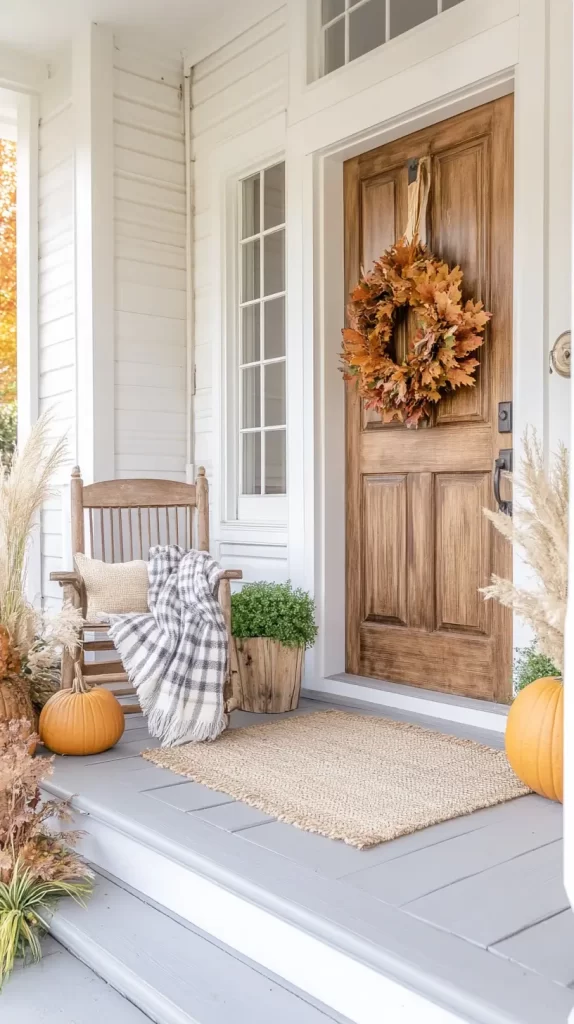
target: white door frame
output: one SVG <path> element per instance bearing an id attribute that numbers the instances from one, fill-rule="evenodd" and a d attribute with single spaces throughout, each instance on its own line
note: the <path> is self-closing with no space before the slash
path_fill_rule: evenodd
<path id="1" fill-rule="evenodd" d="M 287 184 L 289 211 L 287 264 L 288 268 L 289 578 L 315 593 L 320 632 L 317 644 L 306 660 L 306 687 L 328 690 L 327 677 L 345 669 L 345 461 L 344 394 L 338 364 L 345 298 L 343 264 L 343 162 L 351 157 L 513 91 L 515 95 L 514 298 L 514 426 L 516 443 L 528 423 L 535 426 L 547 446 L 552 418 L 564 404 L 562 381 L 548 376 L 548 192 L 549 188 L 547 59 L 548 13 L 547 0 L 520 0 L 520 17 L 512 0 L 481 8 L 494 22 L 480 35 L 461 41 L 362 90 L 360 94 L 326 107 L 311 97 L 319 109 L 305 117 L 305 103 L 295 124 L 290 110 L 287 150 Z M 371 124 L 374 112 L 384 110 L 389 116 L 381 123 Z M 517 623 L 514 642 L 520 644 L 524 635 Z M 521 576 L 522 568 L 517 561 L 514 576 Z M 326 88 L 327 80 L 310 87 Z"/>
<path id="2" fill-rule="evenodd" d="M 360 151 L 356 140 L 349 140 L 334 153 L 318 156 L 316 160 L 316 176 L 322 185 L 324 217 L 319 218 L 320 278 L 330 283 L 330 289 L 321 289 L 316 367 L 316 401 L 320 412 L 316 425 L 316 448 L 319 475 L 322 485 L 316 488 L 317 499 L 315 592 L 317 604 L 323 615 L 323 627 L 320 632 L 316 672 L 326 676 L 345 671 L 345 547 L 346 543 L 345 486 L 345 397 L 339 365 L 340 332 L 344 319 L 344 234 L 343 163 Z M 512 92 L 514 84 L 512 72 L 506 72 L 426 109 L 382 129 L 364 148 L 371 149 L 476 107 Z M 341 296 L 340 304 L 332 302 L 333 291 Z"/>

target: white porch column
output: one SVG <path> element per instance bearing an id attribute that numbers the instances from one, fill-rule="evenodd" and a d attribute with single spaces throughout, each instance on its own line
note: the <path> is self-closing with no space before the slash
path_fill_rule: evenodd
<path id="1" fill-rule="evenodd" d="M 86 482 L 114 477 L 114 262 L 113 219 L 114 188 L 113 181 L 113 37 L 109 30 L 100 25 L 88 24 L 74 38 L 72 61 L 72 88 L 75 124 L 75 265 L 76 293 L 77 459 Z"/>
<path id="2" fill-rule="evenodd" d="M 17 101 L 17 272 L 18 290 L 17 313 L 17 380 L 18 444 L 23 445 L 38 415 L 39 406 L 38 307 L 38 99 L 34 94 L 19 94 Z M 33 529 L 27 563 L 26 586 L 28 599 L 35 605 L 40 604 L 42 588 L 40 522 Z"/>

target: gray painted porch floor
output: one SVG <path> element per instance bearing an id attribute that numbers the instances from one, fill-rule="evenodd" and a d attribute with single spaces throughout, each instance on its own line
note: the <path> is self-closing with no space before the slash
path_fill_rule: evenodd
<path id="1" fill-rule="evenodd" d="M 42 940 L 43 958 L 39 963 L 17 966 L 0 995 L 0 1018 L 4 1024 L 101 1024 L 105 1020 L 113 1024 L 151 1024 L 149 1018 L 60 945 L 49 935 Z"/>
<path id="2" fill-rule="evenodd" d="M 142 715 L 126 717 L 126 733 L 116 748 L 104 754 L 84 759 L 58 758 L 51 790 L 66 795 L 77 793 L 123 814 L 129 806 L 134 816 L 191 847 L 203 853 L 211 841 L 215 858 L 218 848 L 248 872 L 254 869 L 258 849 L 275 855 L 278 867 L 286 862 L 301 869 L 301 887 L 311 889 L 313 876 L 336 882 L 339 907 L 349 908 L 349 928 L 353 922 L 354 903 L 363 907 L 365 895 L 381 918 L 391 908 L 410 920 L 430 925 L 439 946 L 445 933 L 458 939 L 457 949 L 482 950 L 483 963 L 494 969 L 503 992 L 505 964 L 510 984 L 524 978 L 525 1021 L 534 1019 L 527 1011 L 529 980 L 542 982 L 551 1004 L 544 1022 L 565 1021 L 574 1001 L 574 919 L 562 883 L 562 807 L 533 795 L 455 819 L 364 851 L 283 824 L 242 803 L 145 762 L 138 753 L 152 745 Z M 502 746 L 503 736 L 469 727 L 356 703 L 354 709 L 413 722 L 496 746 Z M 330 707 L 349 707 L 304 699 L 295 715 Z M 232 717 L 232 727 L 259 721 L 261 717 L 237 711 Z"/>

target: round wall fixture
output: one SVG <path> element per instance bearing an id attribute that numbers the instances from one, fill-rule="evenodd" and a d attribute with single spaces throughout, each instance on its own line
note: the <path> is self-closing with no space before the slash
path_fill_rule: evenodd
<path id="1" fill-rule="evenodd" d="M 550 352 L 550 369 L 563 377 L 571 377 L 571 331 L 565 331 L 558 336 Z"/>

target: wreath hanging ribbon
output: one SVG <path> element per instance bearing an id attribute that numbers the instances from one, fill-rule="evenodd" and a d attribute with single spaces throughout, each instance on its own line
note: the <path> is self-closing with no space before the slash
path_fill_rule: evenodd
<path id="1" fill-rule="evenodd" d="M 448 264 L 432 255 L 420 237 L 420 228 L 424 228 L 430 185 L 430 157 L 424 157 L 418 163 L 416 180 L 409 185 L 407 226 L 404 235 L 375 262 L 371 271 L 363 274 L 351 294 L 347 312 L 349 327 L 342 329 L 343 347 L 342 357 L 344 377 L 357 383 L 358 391 L 368 408 L 378 410 L 384 423 L 395 420 L 416 428 L 422 420 L 429 417 L 433 407 L 444 395 L 462 386 L 476 386 L 475 374 L 479 363 L 473 354 L 484 342 L 483 332 L 491 314 L 484 310 L 482 302 L 462 301 L 463 273 L 458 265 L 451 270 Z M 405 358 L 399 363 L 392 358 L 392 343 L 397 309 L 410 306 L 416 314 L 416 331 Z"/>

